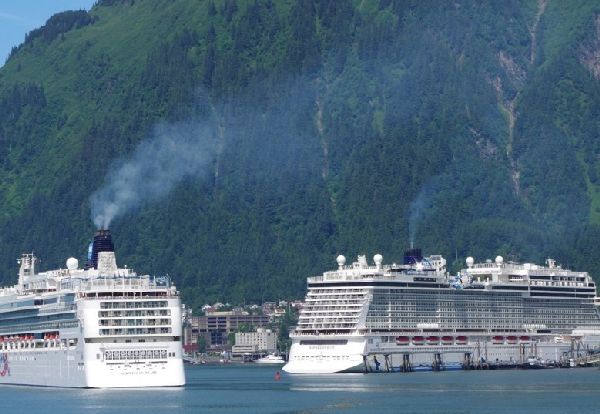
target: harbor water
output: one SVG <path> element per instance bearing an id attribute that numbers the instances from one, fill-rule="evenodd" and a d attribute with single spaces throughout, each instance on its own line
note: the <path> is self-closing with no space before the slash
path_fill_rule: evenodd
<path id="1" fill-rule="evenodd" d="M 334 413 L 338 412 L 361 413 L 446 413 L 450 414 L 477 413 L 596 413 L 600 412 L 600 371 L 596 368 L 488 371 L 469 371 L 379 374 L 340 374 L 320 376 L 294 376 L 283 373 L 278 381 L 275 377 L 280 366 L 239 365 L 200 365 L 186 367 L 187 386 L 180 388 L 140 389 L 63 389 L 17 386 L 0 386 L 0 398 L 4 412 L 41 413 L 167 413 Z"/>

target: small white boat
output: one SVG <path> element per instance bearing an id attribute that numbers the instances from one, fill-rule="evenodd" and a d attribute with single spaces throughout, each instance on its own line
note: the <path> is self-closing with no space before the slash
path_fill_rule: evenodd
<path id="1" fill-rule="evenodd" d="M 274 354 L 270 354 L 258 359 L 254 361 L 255 363 L 266 364 L 283 364 L 286 362 L 285 361 L 282 356 L 276 355 Z"/>

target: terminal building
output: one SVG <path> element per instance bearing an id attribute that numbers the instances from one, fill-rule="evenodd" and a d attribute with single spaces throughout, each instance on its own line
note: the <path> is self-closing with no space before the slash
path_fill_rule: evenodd
<path id="1" fill-rule="evenodd" d="M 249 354 L 268 353 L 275 352 L 277 348 L 277 337 L 275 333 L 268 329 L 259 328 L 254 332 L 247 332 L 241 333 L 239 332 L 235 334 L 235 344 L 232 348 L 232 354 Z"/>

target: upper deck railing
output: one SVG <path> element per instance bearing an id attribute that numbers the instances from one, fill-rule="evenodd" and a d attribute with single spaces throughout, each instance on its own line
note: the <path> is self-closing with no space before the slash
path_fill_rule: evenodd
<path id="1" fill-rule="evenodd" d="M 577 275 L 582 276 L 587 274 L 587 272 L 580 272 L 562 268 L 560 267 L 549 267 L 528 263 L 519 264 L 521 263 L 506 262 L 500 264 L 493 262 L 489 263 L 476 263 L 472 265 L 471 269 L 502 269 L 504 272 L 512 270 L 517 271 L 528 271 L 537 275 Z"/>
<path id="2" fill-rule="evenodd" d="M 61 289 L 67 289 L 86 294 L 94 293 L 98 293 L 102 292 L 103 296 L 111 292 L 123 292 L 140 293 L 142 296 L 144 292 L 155 291 L 153 292 L 161 291 L 167 296 L 178 296 L 175 286 L 172 285 L 169 277 L 133 276 L 129 277 L 101 277 L 89 279 L 65 279 L 61 281 Z"/>
<path id="3" fill-rule="evenodd" d="M 384 266 L 380 268 L 373 266 L 361 268 L 353 268 L 348 266 L 343 269 L 325 272 L 322 276 L 314 276 L 307 278 L 308 282 L 337 281 L 373 280 L 404 280 L 411 279 L 416 276 L 429 277 L 433 277 L 445 281 L 448 277 L 443 273 L 432 271 L 424 271 L 403 269 L 396 272 L 394 270 L 398 267 L 388 266 Z"/>

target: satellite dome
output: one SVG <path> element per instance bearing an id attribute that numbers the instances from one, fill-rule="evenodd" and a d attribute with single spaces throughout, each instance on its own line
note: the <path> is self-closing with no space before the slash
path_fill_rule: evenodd
<path id="1" fill-rule="evenodd" d="M 346 259 L 343 255 L 339 255 L 336 260 L 338 265 L 341 267 L 346 263 Z"/>
<path id="2" fill-rule="evenodd" d="M 67 259 L 66 264 L 68 270 L 74 270 L 78 269 L 78 261 L 76 258 L 72 257 L 71 257 Z"/>
<path id="3" fill-rule="evenodd" d="M 499 255 L 495 258 L 495 263 L 498 265 L 502 265 L 503 261 L 503 257 Z"/>
<path id="4" fill-rule="evenodd" d="M 383 256 L 380 254 L 376 254 L 375 256 L 374 254 L 373 260 L 377 266 L 379 266 L 381 265 L 383 260 Z"/>
<path id="5" fill-rule="evenodd" d="M 474 258 L 470 256 L 466 258 L 466 263 L 468 267 L 472 267 L 474 263 Z"/>

